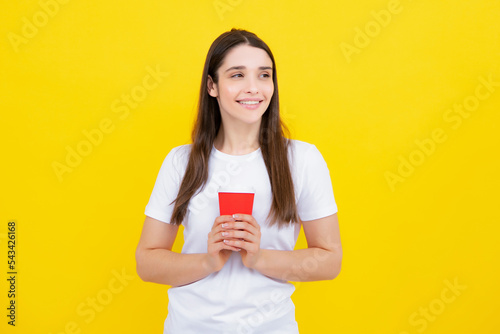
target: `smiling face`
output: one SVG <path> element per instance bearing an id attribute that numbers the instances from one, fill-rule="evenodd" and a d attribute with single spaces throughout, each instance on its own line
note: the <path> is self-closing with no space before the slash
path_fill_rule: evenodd
<path id="1" fill-rule="evenodd" d="M 268 54 L 262 49 L 243 44 L 235 47 L 227 53 L 221 65 L 217 71 L 218 82 L 214 83 L 211 77 L 208 78 L 208 93 L 213 97 L 217 98 L 223 123 L 227 125 L 236 124 L 252 124 L 259 125 L 262 117 L 268 107 L 274 92 L 272 61 Z"/>

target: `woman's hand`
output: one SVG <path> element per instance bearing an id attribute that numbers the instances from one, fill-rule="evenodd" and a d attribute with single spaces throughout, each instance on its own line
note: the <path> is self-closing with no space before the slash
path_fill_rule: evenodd
<path id="1" fill-rule="evenodd" d="M 212 228 L 208 236 L 206 265 L 207 269 L 213 272 L 221 270 L 222 268 L 229 258 L 233 250 L 234 251 L 240 251 L 240 249 L 232 246 L 223 242 L 224 237 L 222 235 L 223 230 L 222 225 L 224 223 L 232 223 L 236 221 L 231 215 L 226 215 L 224 216 L 220 216 L 216 218 Z"/>
<path id="2" fill-rule="evenodd" d="M 241 214 L 237 214 L 232 216 L 234 217 L 233 221 L 228 221 L 221 225 L 222 229 L 221 237 L 223 238 L 223 242 L 227 245 L 241 250 L 242 263 L 249 268 L 254 268 L 260 256 L 260 245 L 261 237 L 260 226 L 252 215 Z"/>

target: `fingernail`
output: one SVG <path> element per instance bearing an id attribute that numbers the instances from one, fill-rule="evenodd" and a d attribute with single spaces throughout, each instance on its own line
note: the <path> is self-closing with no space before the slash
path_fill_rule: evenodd
<path id="1" fill-rule="evenodd" d="M 224 239 L 223 241 L 224 243 L 228 243 L 228 240 Z"/>
<path id="2" fill-rule="evenodd" d="M 223 223 L 221 226 L 224 228 L 228 226 L 228 224 L 227 223 Z"/>
<path id="3" fill-rule="evenodd" d="M 236 219 L 241 217 L 237 214 L 233 214 L 232 217 Z"/>
<path id="4" fill-rule="evenodd" d="M 222 236 L 227 236 L 228 234 L 228 232 L 222 232 Z"/>

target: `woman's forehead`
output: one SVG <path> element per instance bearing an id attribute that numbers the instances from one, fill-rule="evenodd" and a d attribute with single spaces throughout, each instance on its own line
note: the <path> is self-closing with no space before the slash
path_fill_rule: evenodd
<path id="1" fill-rule="evenodd" d="M 243 67 L 246 69 L 259 69 L 259 67 L 272 67 L 272 61 L 271 59 L 265 50 L 248 45 L 240 45 L 233 48 L 227 53 L 221 66 L 221 69 L 225 71 L 227 69 L 233 67 Z"/>

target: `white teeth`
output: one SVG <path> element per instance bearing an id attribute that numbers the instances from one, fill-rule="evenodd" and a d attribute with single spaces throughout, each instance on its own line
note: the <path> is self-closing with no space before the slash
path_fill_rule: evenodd
<path id="1" fill-rule="evenodd" d="M 251 105 L 260 103 L 260 101 L 237 101 L 241 104 L 244 104 Z"/>

